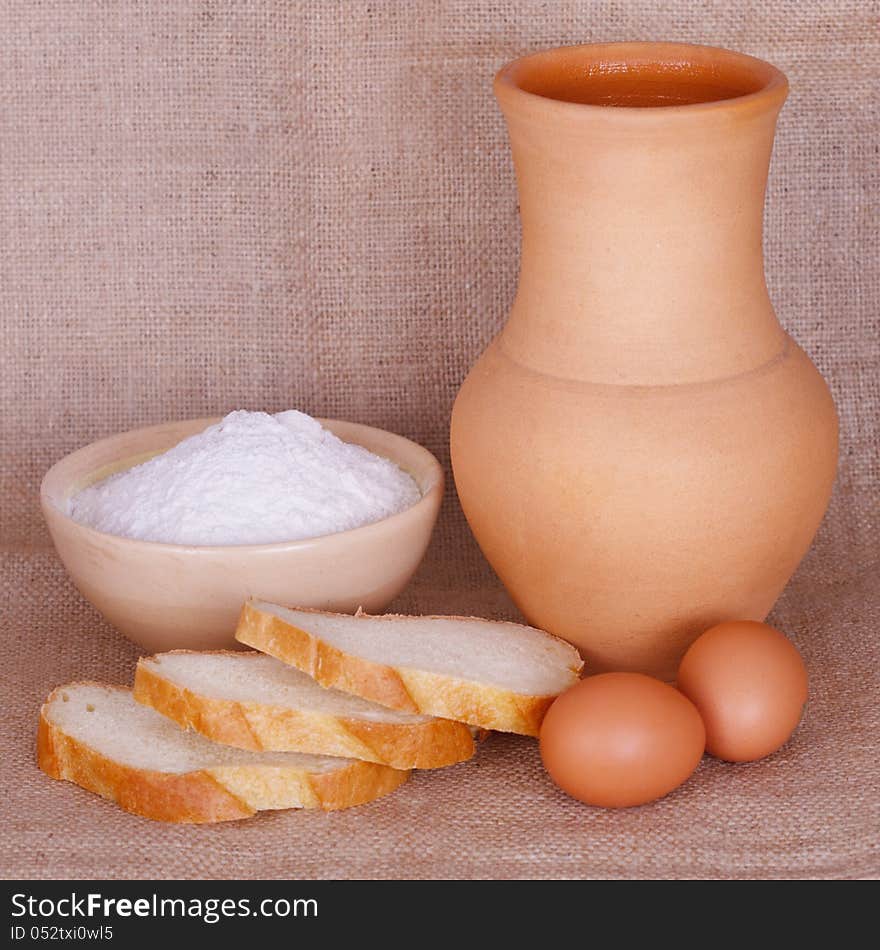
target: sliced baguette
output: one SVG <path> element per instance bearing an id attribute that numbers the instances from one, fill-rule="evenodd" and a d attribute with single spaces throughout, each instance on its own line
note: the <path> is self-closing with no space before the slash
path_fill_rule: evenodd
<path id="1" fill-rule="evenodd" d="M 191 732 L 181 730 L 168 719 L 135 701 L 128 688 L 92 683 L 75 683 L 55 689 L 41 709 L 37 745 L 39 767 L 51 777 L 68 780 L 119 804 L 124 810 L 159 821 L 200 823 L 242 819 L 262 810 L 294 808 L 338 809 L 368 802 L 401 786 L 409 774 L 373 763 L 295 753 L 249 752 L 218 745 Z"/>
<path id="2" fill-rule="evenodd" d="M 208 652 L 174 651 L 138 660 L 133 698 L 214 741 L 250 750 L 293 751 L 353 758 L 402 769 L 442 767 L 468 759 L 474 754 L 474 741 L 469 727 L 463 723 L 393 710 L 341 691 L 322 687 L 306 674 L 265 654 L 228 651 Z"/>
<path id="3" fill-rule="evenodd" d="M 398 710 L 458 720 L 485 729 L 536 735 L 546 710 L 557 695 L 577 681 L 583 663 L 574 647 L 537 629 L 518 624 L 457 617 L 354 616 L 283 607 L 252 599 L 244 605 L 235 638 L 307 673 L 323 686 L 333 687 Z"/>

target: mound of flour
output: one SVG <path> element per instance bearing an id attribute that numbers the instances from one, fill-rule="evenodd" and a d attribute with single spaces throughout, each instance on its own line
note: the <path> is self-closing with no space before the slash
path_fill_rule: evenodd
<path id="1" fill-rule="evenodd" d="M 379 520 L 413 505 L 422 496 L 414 480 L 394 464 L 359 446 L 341 441 L 310 416 L 293 410 L 273 415 L 260 412 L 234 411 L 216 424 L 142 464 L 112 476 L 72 496 L 68 512 L 74 520 L 110 534 L 158 542 L 199 545 L 255 544 L 299 540 L 356 528 Z"/>

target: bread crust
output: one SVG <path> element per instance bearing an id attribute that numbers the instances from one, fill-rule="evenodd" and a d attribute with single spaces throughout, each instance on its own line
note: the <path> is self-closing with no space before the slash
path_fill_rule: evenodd
<path id="1" fill-rule="evenodd" d="M 152 657 L 139 659 L 135 674 L 134 699 L 153 708 L 185 728 L 191 728 L 214 741 L 244 749 L 303 752 L 352 758 L 386 765 L 400 770 L 440 768 L 471 758 L 475 750 L 473 735 L 467 725 L 447 719 L 431 719 L 425 722 L 397 724 L 296 710 L 264 703 L 248 703 L 205 696 L 185 688 L 146 664 Z M 209 651 L 211 655 L 242 655 L 234 651 Z M 174 654 L 200 655 L 196 651 L 178 650 Z"/>
<path id="2" fill-rule="evenodd" d="M 326 773 L 309 773 L 301 769 L 253 766 L 220 767 L 178 774 L 141 769 L 115 761 L 67 734 L 51 720 L 48 709 L 63 691 L 80 686 L 95 686 L 121 690 L 126 688 L 90 682 L 78 682 L 59 687 L 52 692 L 41 709 L 37 738 L 37 758 L 39 767 L 52 778 L 69 781 L 115 802 L 126 811 L 154 820 L 177 823 L 209 823 L 247 818 L 264 809 L 284 807 L 320 808 L 334 810 L 365 803 L 393 791 L 408 779 L 410 773 L 369 762 L 351 762 L 346 767 Z"/>
<path id="3" fill-rule="evenodd" d="M 537 736 L 545 713 L 556 697 L 524 695 L 494 685 L 469 682 L 444 674 L 393 667 L 348 654 L 302 629 L 260 609 L 249 600 L 243 606 L 235 636 L 238 641 L 306 672 L 322 685 L 339 689 L 395 709 L 455 720 L 485 729 Z M 576 682 L 583 664 L 572 667 L 572 685 Z M 412 619 L 393 615 L 383 615 L 382 619 L 391 621 Z M 328 615 L 321 610 L 303 610 L 304 613 Z M 445 617 L 436 619 L 471 620 L 476 618 Z"/>

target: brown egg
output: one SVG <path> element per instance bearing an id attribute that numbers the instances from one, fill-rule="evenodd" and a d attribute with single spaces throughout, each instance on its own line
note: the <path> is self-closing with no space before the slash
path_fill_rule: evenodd
<path id="1" fill-rule="evenodd" d="M 540 733 L 540 749 L 544 766 L 556 784 L 573 797 L 591 805 L 614 808 L 644 804 L 671 792 L 691 775 L 703 755 L 706 731 L 694 705 L 672 686 L 638 673 L 607 673 L 584 679 L 561 695 L 547 712 Z"/>
<path id="2" fill-rule="evenodd" d="M 799 723 L 807 696 L 807 672 L 798 651 L 782 633 L 766 624 L 750 621 L 724 622 L 709 629 L 692 644 L 680 664 L 677 686 L 699 709 L 706 726 L 708 752 L 716 757 L 733 762 L 752 761 L 771 754 L 785 743 Z"/>

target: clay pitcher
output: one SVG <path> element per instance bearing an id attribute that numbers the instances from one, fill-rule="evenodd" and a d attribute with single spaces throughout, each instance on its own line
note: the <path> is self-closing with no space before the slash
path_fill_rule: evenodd
<path id="1" fill-rule="evenodd" d="M 721 49 L 669 44 L 613 44 L 556 49 L 520 59 L 499 71 L 494 90 L 507 121 L 519 191 L 522 230 L 521 277 L 508 322 L 472 369 L 456 399 L 450 444 L 456 485 L 467 519 L 486 556 L 528 620 L 578 645 L 590 670 L 637 670 L 672 680 L 683 651 L 702 630 L 725 619 L 764 619 L 811 543 L 829 501 L 837 460 L 837 416 L 828 388 L 810 360 L 779 324 L 766 290 L 762 257 L 762 209 L 776 120 L 788 92 L 785 76 L 766 62 Z"/>

